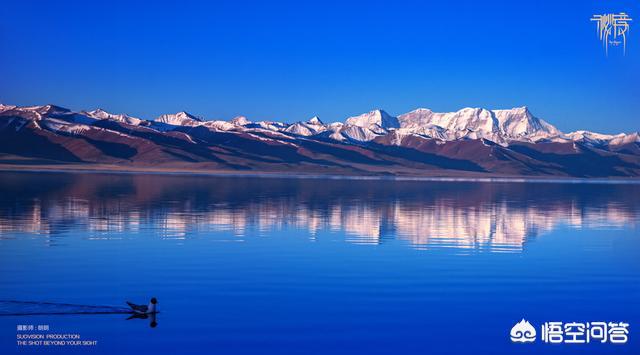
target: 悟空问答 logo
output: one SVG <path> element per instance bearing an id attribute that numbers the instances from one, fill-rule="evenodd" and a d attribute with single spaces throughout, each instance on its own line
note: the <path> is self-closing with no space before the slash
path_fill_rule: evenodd
<path id="1" fill-rule="evenodd" d="M 518 342 L 523 343 L 530 342 L 534 342 L 536 338 L 536 331 L 534 327 L 527 321 L 523 318 L 520 322 L 516 323 L 512 328 L 510 332 L 510 335 L 512 342 Z"/>

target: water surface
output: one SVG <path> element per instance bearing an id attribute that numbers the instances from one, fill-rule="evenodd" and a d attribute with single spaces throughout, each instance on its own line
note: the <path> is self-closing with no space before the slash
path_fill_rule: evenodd
<path id="1" fill-rule="evenodd" d="M 640 347 L 636 328 L 640 323 L 640 184 L 605 184 L 509 182 L 354 180 L 55 173 L 0 173 L 0 352 L 157 353 L 284 354 L 335 353 L 411 354 L 416 353 L 639 353 Z M 631 324 L 628 344 L 512 344 L 508 330 L 524 317 L 537 326 L 546 321 L 623 321 Z M 16 347 L 17 324 L 46 324 L 57 331 L 75 332 L 98 341 L 98 346 L 87 349 L 33 349 Z M 72 314 L 74 305 L 121 307 L 125 300 L 145 302 L 153 295 L 159 299 L 161 312 L 153 329 L 149 320 L 132 319 L 122 314 Z M 40 311 L 40 315 L 5 315 Z"/>

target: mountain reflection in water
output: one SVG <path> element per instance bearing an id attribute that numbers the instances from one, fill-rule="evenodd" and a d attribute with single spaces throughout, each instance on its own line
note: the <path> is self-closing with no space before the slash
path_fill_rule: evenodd
<path id="1" fill-rule="evenodd" d="M 0 204 L 0 238 L 15 237 L 22 232 L 37 236 L 52 245 L 68 231 L 85 232 L 88 239 L 128 238 L 142 230 L 153 232 L 162 238 L 184 239 L 216 236 L 202 232 L 231 231 L 237 241 L 290 229 L 308 231 L 308 237 L 314 241 L 324 231 L 341 233 L 347 242 L 359 244 L 383 244 L 386 240 L 399 239 L 417 249 L 453 248 L 470 251 L 521 252 L 528 240 L 549 232 L 562 225 L 572 228 L 611 228 L 635 226 L 640 216 L 640 184 L 505 183 L 501 182 L 455 182 L 371 180 L 288 179 L 280 178 L 131 175 L 123 174 L 1 173 L 0 180 L 3 199 Z"/>

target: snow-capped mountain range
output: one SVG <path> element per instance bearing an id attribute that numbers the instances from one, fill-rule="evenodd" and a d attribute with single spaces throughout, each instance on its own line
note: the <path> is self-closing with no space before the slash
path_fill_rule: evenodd
<path id="1" fill-rule="evenodd" d="M 375 110 L 356 116 L 346 118 L 343 122 L 325 123 L 317 117 L 293 123 L 261 120 L 252 121 L 241 115 L 228 121 L 220 120 L 209 120 L 184 112 L 163 115 L 153 120 L 142 119 L 123 114 L 113 114 L 101 109 L 75 112 L 58 106 L 50 105 L 23 107 L 8 105 L 0 105 L 0 128 L 6 135 L 8 127 L 12 127 L 13 133 L 26 129 L 47 131 L 47 134 L 61 135 L 67 138 L 89 134 L 112 135 L 123 137 L 142 139 L 142 133 L 135 135 L 130 132 L 142 132 L 146 135 L 161 135 L 183 139 L 215 153 L 216 148 L 223 149 L 223 143 L 214 144 L 222 137 L 249 139 L 253 142 L 258 141 L 272 145 L 287 145 L 317 159 L 325 159 L 327 154 L 305 146 L 339 147 L 348 151 L 394 146 L 409 149 L 407 156 L 418 152 L 451 158 L 454 154 L 460 154 L 460 149 L 447 149 L 437 146 L 472 145 L 477 142 L 484 146 L 527 155 L 533 159 L 540 159 L 551 149 L 556 155 L 558 150 L 576 153 L 585 149 L 630 155 L 636 158 L 640 140 L 639 132 L 610 135 L 584 131 L 563 133 L 551 124 L 533 115 L 527 107 L 497 110 L 478 108 L 465 108 L 455 112 L 440 113 L 421 108 L 394 117 L 383 110 Z M 513 158 L 494 156 L 485 157 L 490 160 L 495 160 L 497 165 L 503 165 Z M 524 146 L 537 151 L 542 149 L 543 153 L 533 155 L 524 151 Z M 478 166 L 483 166 L 482 158 L 474 157 Z M 622 164 L 628 168 L 621 175 L 627 175 L 629 166 Z M 101 147 L 93 142 L 99 152 Z M 397 159 L 407 159 L 400 154 Z M 234 149 L 247 150 L 241 146 Z"/>
<path id="2" fill-rule="evenodd" d="M 42 120 L 55 114 L 76 116 L 67 123 L 91 123 L 91 120 L 109 120 L 139 126 L 145 126 L 165 131 L 173 129 L 163 125 L 192 127 L 201 126 L 220 131 L 255 131 L 266 130 L 308 137 L 320 135 L 339 141 L 366 142 L 393 132 L 399 137 L 416 136 L 442 141 L 451 141 L 463 139 L 484 139 L 506 146 L 511 141 L 530 142 L 550 141 L 557 142 L 578 141 L 596 144 L 622 144 L 640 141 L 639 133 L 609 135 L 580 130 L 565 134 L 549 123 L 533 115 L 526 106 L 511 109 L 491 110 L 480 108 L 465 108 L 455 112 L 438 113 L 422 107 L 395 117 L 386 112 L 378 109 L 356 116 L 346 118 L 345 122 L 325 124 L 317 116 L 305 121 L 290 123 L 267 121 L 249 121 L 245 116 L 238 116 L 228 121 L 216 120 L 206 120 L 183 111 L 173 114 L 164 114 L 153 120 L 146 120 L 123 114 L 113 114 L 100 109 L 89 111 L 81 111 L 76 114 L 66 109 L 52 105 L 19 107 L 0 104 L 0 113 L 10 110 L 34 113 L 33 120 Z"/>

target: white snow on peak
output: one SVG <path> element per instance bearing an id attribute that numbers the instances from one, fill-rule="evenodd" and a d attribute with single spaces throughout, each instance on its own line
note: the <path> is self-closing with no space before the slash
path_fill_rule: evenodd
<path id="1" fill-rule="evenodd" d="M 203 122 L 203 120 L 188 113 L 183 111 L 173 114 L 166 114 L 159 116 L 155 121 L 171 125 L 178 126 L 196 126 Z"/>
<path id="2" fill-rule="evenodd" d="M 33 106 L 29 107 L 24 107 L 24 109 L 29 110 L 36 111 L 42 114 L 66 113 L 72 112 L 69 109 L 54 105 L 50 104 L 46 104 L 48 105 Z"/>
<path id="3" fill-rule="evenodd" d="M 403 128 L 411 128 L 424 127 L 428 125 L 435 125 L 453 131 L 464 131 L 469 130 L 473 131 L 498 132 L 498 123 L 491 111 L 479 108 L 465 108 L 456 112 L 444 113 L 436 113 L 427 109 L 420 109 L 398 116 L 399 120 Z"/>
<path id="4" fill-rule="evenodd" d="M 370 141 L 374 139 L 379 136 L 384 135 L 386 132 L 382 130 L 382 128 L 378 131 L 373 130 L 369 128 L 364 127 L 355 125 L 345 125 L 340 129 L 340 133 L 344 136 L 352 140 L 357 141 L 363 142 Z"/>
<path id="5" fill-rule="evenodd" d="M 494 110 L 493 112 L 498 120 L 499 121 L 501 130 L 504 135 L 510 138 L 527 137 L 535 141 L 541 139 L 559 135 L 563 133 L 552 125 L 543 120 L 536 117 L 531 114 L 527 107 L 520 107 L 507 110 Z"/>
<path id="6" fill-rule="evenodd" d="M 370 128 L 376 125 L 384 129 L 397 128 L 401 127 L 397 118 L 390 115 L 384 111 L 377 109 L 361 115 L 347 118 L 346 123 L 348 125 L 360 127 L 365 128 Z"/>
<path id="7" fill-rule="evenodd" d="M 305 136 L 310 136 L 318 134 L 327 130 L 327 128 L 317 116 L 315 116 L 305 122 L 298 122 L 290 125 L 284 129 L 286 132 L 291 133 L 298 135 Z"/>
<path id="8" fill-rule="evenodd" d="M 47 116 L 60 115 L 66 115 L 71 114 L 70 110 L 65 108 L 49 104 L 45 105 L 30 106 L 18 107 L 14 107 L 15 111 L 26 113 L 31 116 L 30 119 L 35 120 L 41 120 Z"/>
<path id="9" fill-rule="evenodd" d="M 633 143 L 640 143 L 640 133 L 638 132 L 633 132 L 635 133 L 617 135 L 608 143 L 611 145 L 617 145 Z"/>
<path id="10" fill-rule="evenodd" d="M 277 131 L 275 132 L 281 131 L 287 128 L 289 125 L 285 123 L 274 121 L 260 121 L 255 123 L 256 126 L 251 128 L 254 128 L 271 131 Z"/>
<path id="11" fill-rule="evenodd" d="M 569 133 L 558 137 L 561 139 L 586 143 L 594 145 L 620 145 L 640 142 L 640 133 L 636 132 L 627 134 L 621 133 L 614 135 L 603 134 L 582 130 Z"/>
<path id="12" fill-rule="evenodd" d="M 606 141 L 614 138 L 614 135 L 601 134 L 583 130 L 572 132 L 565 134 L 566 138 L 577 141 L 585 139 L 597 141 Z"/>
<path id="13" fill-rule="evenodd" d="M 402 128 L 417 131 L 426 127 L 436 126 L 445 130 L 440 134 L 444 139 L 449 140 L 464 138 L 477 139 L 483 138 L 491 140 L 497 143 L 503 143 L 510 140 L 521 140 L 534 141 L 562 134 L 556 128 L 544 121 L 533 116 L 526 107 L 522 107 L 506 110 L 489 110 L 481 108 L 465 108 L 455 112 L 437 113 L 430 110 L 421 108 L 402 115 L 398 116 Z"/>
<path id="14" fill-rule="evenodd" d="M 203 126 L 214 129 L 214 130 L 223 131 L 228 131 L 233 130 L 238 128 L 236 125 L 230 122 L 219 120 L 215 120 L 213 121 L 207 121 L 202 124 Z"/>
<path id="15" fill-rule="evenodd" d="M 91 118 L 103 120 L 110 120 L 123 123 L 134 125 L 139 125 L 143 120 L 123 114 L 113 114 L 103 110 L 99 108 L 92 111 L 84 112 L 84 114 Z"/>
<path id="16" fill-rule="evenodd" d="M 14 109 L 17 107 L 13 105 L 8 105 L 0 104 L 0 112 L 3 112 L 9 110 Z"/>
<path id="17" fill-rule="evenodd" d="M 296 123 L 291 125 L 285 129 L 286 132 L 291 133 L 298 135 L 305 136 L 309 136 L 314 135 L 315 131 L 311 129 L 306 125 L 303 123 Z"/>
<path id="18" fill-rule="evenodd" d="M 52 105 L 21 107 L 0 104 L 0 113 L 10 110 L 23 118 L 31 121 L 50 120 L 58 127 L 62 121 L 72 124 L 92 125 L 98 120 L 111 120 L 141 126 L 160 131 L 171 131 L 177 126 L 202 126 L 214 131 L 257 132 L 288 137 L 295 135 L 308 137 L 315 136 L 341 141 L 368 142 L 378 137 L 388 135 L 392 144 L 400 144 L 406 136 L 416 136 L 443 142 L 464 139 L 483 139 L 505 146 L 515 141 L 534 142 L 579 142 L 592 145 L 620 145 L 632 143 L 640 143 L 640 133 L 610 135 L 584 131 L 578 131 L 565 134 L 552 125 L 532 114 L 527 107 L 518 107 L 510 109 L 492 110 L 481 108 L 466 108 L 453 112 L 435 112 L 423 107 L 395 117 L 379 109 L 348 118 L 344 122 L 324 123 L 316 116 L 305 121 L 292 124 L 273 121 L 264 121 L 252 122 L 242 115 L 227 121 L 206 121 L 184 112 L 163 115 L 154 120 L 159 124 L 122 114 L 113 114 L 101 109 L 85 112 L 76 113 L 64 108 Z"/>
<path id="19" fill-rule="evenodd" d="M 318 116 L 315 116 L 311 118 L 305 123 L 312 125 L 324 125 L 324 124 L 320 119 Z"/>
<path id="20" fill-rule="evenodd" d="M 230 124 L 231 123 L 235 125 L 242 126 L 246 125 L 251 124 L 251 120 L 250 122 L 245 116 L 237 116 L 230 120 Z"/>

